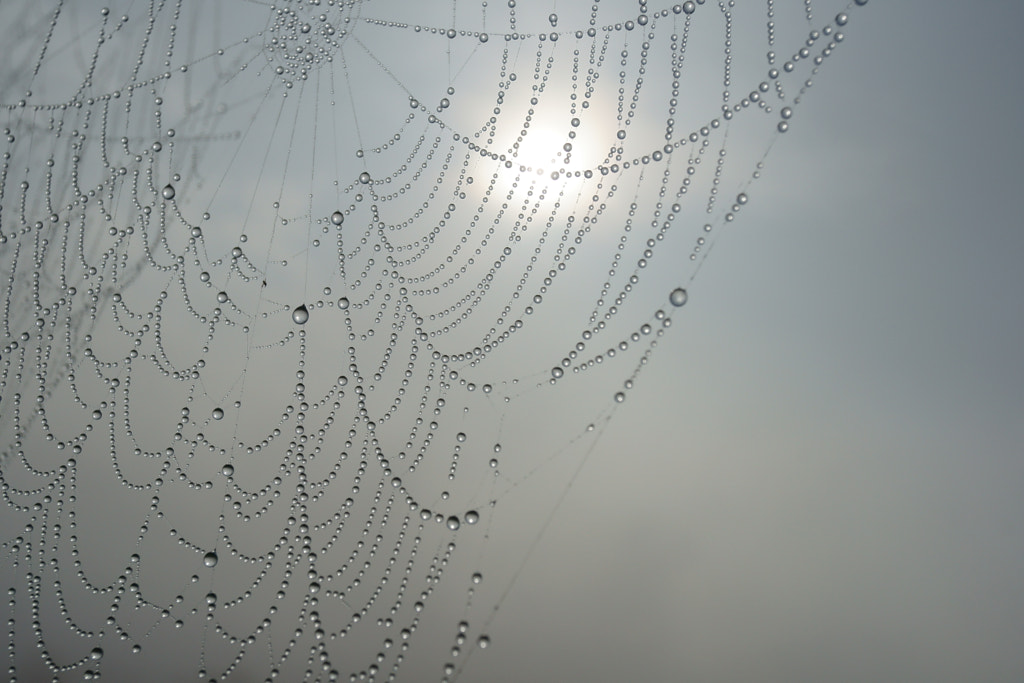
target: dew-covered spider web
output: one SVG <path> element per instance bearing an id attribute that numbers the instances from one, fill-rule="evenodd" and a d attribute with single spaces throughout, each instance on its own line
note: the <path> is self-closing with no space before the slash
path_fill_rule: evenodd
<path id="1" fill-rule="evenodd" d="M 628 400 L 687 297 L 717 235 L 748 217 L 768 150 L 799 120 L 800 99 L 842 42 L 844 27 L 864 2 L 803 0 L 658 2 L 300 0 L 42 1 L 0 3 L 0 149 L 0 185 L 2 546 L 9 680 L 455 680 L 491 643 L 489 628 L 513 593 L 516 578 L 619 404 Z"/>

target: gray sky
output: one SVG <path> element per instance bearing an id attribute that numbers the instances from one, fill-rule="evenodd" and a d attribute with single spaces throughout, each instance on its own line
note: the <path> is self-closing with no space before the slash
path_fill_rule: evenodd
<path id="1" fill-rule="evenodd" d="M 581 255 L 571 283 L 557 279 L 517 344 L 510 344 L 472 378 L 505 378 L 490 399 L 453 388 L 427 463 L 404 484 L 436 512 L 480 509 L 483 523 L 453 535 L 428 522 L 423 555 L 440 552 L 451 537 L 460 547 L 414 637 L 404 677 L 435 681 L 463 617 L 470 620 L 469 637 L 490 636 L 488 649 L 464 648 L 460 681 L 1017 681 L 1024 678 L 1024 501 L 1024 366 L 1023 237 L 1015 201 L 1024 146 L 1018 120 L 1024 95 L 1014 86 L 1024 53 L 1017 35 L 1024 13 L 1014 2 L 872 2 L 851 11 L 846 41 L 826 63 L 775 146 L 737 221 L 714 231 L 714 250 L 695 278 L 658 260 L 612 327 L 620 331 L 645 320 L 673 286 L 686 283 L 690 296 L 621 406 L 609 401 L 636 359 L 546 385 L 551 366 L 577 338 L 619 233 L 591 235 L 604 261 Z M 406 151 L 422 130 L 426 112 L 409 125 L 408 89 L 433 95 L 448 81 L 458 85 L 446 120 L 465 133 L 493 108 L 500 50 L 459 38 L 452 60 L 423 50 L 446 44 L 408 31 L 394 53 L 379 50 L 367 29 L 365 52 L 345 42 L 353 115 L 344 93 L 295 88 L 286 101 L 249 89 L 277 63 L 255 47 L 225 50 L 258 57 L 246 72 L 221 84 L 241 115 L 223 115 L 222 133 L 253 121 L 246 137 L 197 151 L 187 136 L 205 127 L 203 109 L 186 112 L 186 101 L 217 102 L 200 92 L 206 61 L 168 79 L 165 118 L 182 120 L 175 155 L 154 157 L 155 188 L 174 181 L 185 220 L 213 212 L 203 229 L 213 280 L 208 288 L 188 269 L 189 302 L 207 313 L 220 286 L 237 306 L 209 343 L 174 290 L 163 311 L 173 365 L 210 346 L 199 392 L 140 367 L 133 376 L 136 441 L 162 451 L 186 402 L 197 417 L 181 431 L 223 445 L 237 437 L 254 444 L 274 425 L 294 432 L 296 419 L 276 423 L 293 398 L 297 355 L 291 307 L 308 303 L 306 394 L 322 397 L 347 369 L 350 343 L 369 377 L 390 331 L 386 317 L 370 339 L 349 338 L 335 301 L 341 293 L 372 302 L 352 318 L 365 324 L 383 294 L 352 282 L 376 253 L 356 242 L 380 205 L 385 223 L 417 204 L 432 179 L 410 189 L 408 201 L 382 197 L 403 183 L 375 186 L 373 201 L 356 201 L 358 170 L 381 171 L 387 153 L 353 162 L 355 148 L 385 143 Z M 190 478 L 215 482 L 208 491 L 168 482 L 159 493 L 166 520 L 152 521 L 141 564 L 143 596 L 161 605 L 184 593 L 184 629 L 156 628 L 143 639 L 144 663 L 111 635 L 104 641 L 104 675 L 115 680 L 147 667 L 195 676 L 186 654 L 223 645 L 185 610 L 211 589 L 225 601 L 241 592 L 259 569 L 234 559 L 216 534 L 228 459 L 240 486 L 258 489 L 277 473 L 281 449 L 226 455 L 200 448 L 189 460 Z M 77 505 L 82 557 L 98 582 L 114 581 L 136 544 L 150 498 L 112 484 L 102 428 L 80 458 Z M 179 55 L 204 55 L 203 39 L 260 30 L 264 15 L 242 13 L 182 33 Z M 357 431 L 354 374 L 323 456 L 308 467 L 323 477 L 345 441 L 350 422 Z M 376 432 L 394 464 L 416 413 L 419 394 L 412 388 L 394 422 L 380 421 Z M 479 206 L 490 167 L 483 161 L 465 171 L 477 178 L 437 242 L 453 252 L 465 220 L 461 205 Z M 283 504 L 263 526 L 231 523 L 232 541 L 264 553 L 285 525 Z M 614 128 L 598 119 L 609 100 L 584 117 L 574 154 L 583 161 Z M 371 410 L 383 410 L 394 396 L 409 350 L 399 346 L 392 370 L 366 398 Z M 125 300 L 149 313 L 164 272 L 152 268 L 125 290 Z M 532 252 L 518 245 L 487 304 L 503 304 Z M 345 209 L 346 279 L 338 275 L 335 237 L 317 232 L 334 208 Z M 277 585 L 269 580 L 242 609 L 217 611 L 222 623 L 260 617 Z M 330 517 L 352 482 L 354 463 L 310 510 L 313 518 Z M 102 314 L 95 346 L 121 359 L 132 345 Z M 81 624 L 101 629 L 110 598 L 72 597 Z M 458 431 L 469 434 L 449 500 L 440 496 Z M 72 659 L 93 647 L 68 638 L 54 616 L 51 650 Z M 299 563 L 276 629 L 304 595 L 307 565 Z M 446 295 L 416 299 L 423 312 L 440 312 L 464 292 L 455 282 Z M 241 243 L 255 270 L 236 272 L 216 258 Z M 399 15 L 408 23 L 438 24 L 436 9 L 424 2 Z M 68 457 L 29 438 L 29 459 L 39 466 Z M 153 480 L 155 469 L 123 452 L 121 465 L 135 480 Z M 15 639 L 32 660 L 31 620 L 22 604 Z M 373 456 L 355 515 L 385 476 Z M 170 250 L 187 254 L 184 224 L 169 218 Z M 729 158 L 756 160 L 763 148 L 736 138 Z M 352 607 L 324 597 L 319 610 L 343 624 Z M 694 240 L 689 231 L 661 251 L 684 259 Z M 520 22 L 545 24 L 546 13 L 520 0 Z M 438 220 L 448 199 L 432 199 L 417 227 Z M 59 391 L 48 405 L 51 416 L 78 413 Z M 478 330 L 461 328 L 437 342 L 455 349 Z M 222 558 L 215 570 L 201 569 L 202 548 L 215 546 Z M 719 87 L 718 74 L 686 83 L 698 95 Z M 458 5 L 455 22 L 472 27 L 481 8 Z M 751 169 L 731 167 L 722 194 L 728 196 Z M 151 112 L 142 107 L 124 127 L 148 132 Z M 81 395 L 104 396 L 105 388 L 82 372 Z M 345 561 L 351 541 L 346 536 L 321 564 Z M 14 532 L 40 514 L 4 511 Z M 501 25 L 505 3 L 489 3 L 486 28 Z M 601 227 L 624 220 L 625 190 Z M 517 67 L 523 79 L 533 74 L 531 42 Z M 669 88 L 652 63 L 647 92 Z M 560 7 L 560 29 L 587 20 Z M 22 580 L 7 555 L 2 576 L 14 586 Z M 738 75 L 751 53 L 740 40 L 735 48 Z M 423 275 L 433 257 L 412 263 L 403 275 Z M 614 93 L 616 54 L 601 74 Z M 135 215 L 124 194 L 115 225 Z M 23 474 L 7 462 L 4 480 L 21 485 Z M 497 469 L 487 463 L 494 441 L 503 444 Z M 3 199 L 5 235 L 17 204 Z M 70 85 L 53 80 L 33 87 L 54 93 Z M 812 23 L 823 25 L 839 3 L 829 3 Z M 628 140 L 645 140 L 642 113 Z M 307 427 L 324 426 L 324 414 L 314 407 Z M 245 659 L 239 681 L 262 670 Z M 516 90 L 502 118 L 525 101 Z M 367 18 L 384 5 L 353 5 Z M 147 617 L 124 621 L 134 635 Z M 685 200 L 704 206 L 705 188 Z M 410 514 L 400 497 L 393 516 Z M 223 421 L 204 417 L 223 405 Z M 69 568 L 66 547 L 53 553 Z M 592 420 L 599 439 L 581 429 Z"/>
<path id="2" fill-rule="evenodd" d="M 848 43 L 829 64 L 801 108 L 800 120 L 772 151 L 764 178 L 751 194 L 756 210 L 719 241 L 653 370 L 615 417 L 598 454 L 581 476 L 492 629 L 498 639 L 516 639 L 517 647 L 487 652 L 471 680 L 564 680 L 571 670 L 578 680 L 797 681 L 1016 681 L 1024 675 L 1024 602 L 1023 598 L 1024 368 L 1019 355 L 1023 347 L 1024 235 L 1014 198 L 1024 151 L 1016 73 L 1024 55 L 1015 34 L 1024 14 L 1014 3 L 871 2 L 850 25 Z"/>

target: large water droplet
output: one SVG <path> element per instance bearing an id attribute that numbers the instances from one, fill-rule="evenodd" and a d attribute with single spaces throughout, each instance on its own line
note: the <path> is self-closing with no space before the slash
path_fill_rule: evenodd
<path id="1" fill-rule="evenodd" d="M 309 318 L 309 312 L 305 305 L 300 305 L 293 310 L 292 317 L 293 322 L 300 325 L 305 324 Z"/>
<path id="2" fill-rule="evenodd" d="M 206 567 L 215 567 L 218 561 L 218 557 L 216 553 L 211 551 L 206 553 L 203 559 L 203 562 Z"/>
<path id="3" fill-rule="evenodd" d="M 213 409 L 211 415 L 214 420 L 219 420 L 223 419 L 224 415 L 224 410 L 218 407 L 218 408 Z"/>
<path id="4" fill-rule="evenodd" d="M 688 297 L 687 291 L 682 288 L 676 288 L 670 293 L 669 300 L 673 306 L 680 307 L 687 303 Z"/>
<path id="5" fill-rule="evenodd" d="M 476 510 L 471 510 L 466 512 L 464 518 L 467 525 L 473 525 L 479 522 L 479 514 Z"/>
<path id="6" fill-rule="evenodd" d="M 447 527 L 452 530 L 457 530 L 460 526 L 460 522 L 459 518 L 453 515 L 453 516 L 448 517 L 447 522 Z"/>
<path id="7" fill-rule="evenodd" d="M 350 303 L 347 297 L 342 297 L 338 299 L 337 306 L 339 310 L 345 310 L 349 308 Z"/>
<path id="8" fill-rule="evenodd" d="M 331 216 L 330 220 L 334 225 L 339 226 L 344 222 L 344 214 L 340 211 L 335 211 Z"/>
<path id="9" fill-rule="evenodd" d="M 93 660 L 98 660 L 102 659 L 104 653 L 102 648 L 98 647 L 93 648 L 90 654 L 90 658 Z"/>
<path id="10" fill-rule="evenodd" d="M 371 175 L 365 171 L 359 174 L 359 182 L 363 184 L 369 184 L 371 181 Z"/>
<path id="11" fill-rule="evenodd" d="M 173 199 L 176 193 L 175 188 L 170 183 L 163 188 L 162 193 L 161 193 L 164 199 L 169 200 Z"/>

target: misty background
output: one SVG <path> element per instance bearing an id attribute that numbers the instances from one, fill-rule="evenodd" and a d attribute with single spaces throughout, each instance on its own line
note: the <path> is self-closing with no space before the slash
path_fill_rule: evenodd
<path id="1" fill-rule="evenodd" d="M 487 634 L 491 645 L 462 655 L 461 681 L 1017 681 L 1024 678 L 1024 419 L 1024 267 L 1024 236 L 1016 202 L 1024 144 L 1018 123 L 1024 96 L 1015 85 L 1024 50 L 1016 36 L 1024 11 L 1018 4 L 871 0 L 866 7 L 851 7 L 846 41 L 827 62 L 773 149 L 741 215 L 715 237 L 714 251 L 688 286 L 689 296 L 624 401 L 603 421 L 615 384 L 562 384 L 568 394 L 515 388 L 511 406 L 473 404 L 461 418 L 454 411 L 439 429 L 449 437 L 468 423 L 470 439 L 500 438 L 507 481 L 452 491 L 455 500 L 484 514 L 448 577 L 450 589 L 430 605 L 442 630 L 417 633 L 411 648 L 445 653 L 464 613 L 472 613 L 470 635 Z M 288 335 L 291 307 L 307 297 L 310 358 L 328 359 L 341 336 L 322 322 L 337 312 L 312 307 L 324 284 L 340 292 L 331 242 L 317 255 L 250 228 L 246 250 L 263 255 L 274 298 L 267 339 Z M 94 473 L 78 482 L 82 513 L 107 526 L 106 540 L 82 551 L 94 562 L 122 563 L 134 546 L 139 521 L 115 504 L 122 492 Z M 231 423 L 233 365 L 220 369 L 228 418 L 203 427 L 212 439 L 239 423 L 250 433 L 291 398 L 270 390 L 261 405 Z M 169 493 L 161 501 L 203 542 L 216 543 L 217 498 L 199 504 Z M 533 362 L 568 298 L 549 305 L 537 342 L 498 358 L 512 376 Z M 306 195 L 283 185 L 306 180 L 350 201 L 314 172 L 327 162 L 321 157 L 309 171 L 282 174 L 280 201 L 305 212 Z M 213 206 L 214 219 L 268 207 L 228 182 Z M 294 382 L 294 356 L 270 355 L 253 393 Z M 143 643 L 146 665 L 165 672 L 177 665 L 174 643 L 159 632 Z M 144 421 L 161 427 L 184 399 L 173 390 L 149 397 Z M 400 127 L 409 108 L 383 109 L 360 133 L 373 140 Z M 389 57 L 410 69 L 400 80 L 427 88 L 415 42 Z M 223 548 L 211 582 L 221 594 L 250 575 L 235 574 Z M 161 566 L 188 582 L 175 548 L 154 551 L 146 571 Z M 31 657 L 34 636 L 22 606 L 12 639 Z M 205 231 L 208 243 L 227 251 L 243 227 Z M 519 472 L 511 459 L 528 436 L 538 445 Z M 318 134 L 323 142 L 356 148 L 350 130 Z M 484 578 L 475 603 L 460 582 L 479 570 Z M 356 101 L 368 103 L 385 87 L 366 79 Z M 169 603 L 177 590 L 171 581 L 145 588 Z M 440 672 L 409 667 L 399 678 L 436 680 Z M 103 677 L 119 681 L 112 646 L 108 645 Z M 368 219 L 366 204 L 354 203 L 345 225 Z M 241 151 L 248 171 L 260 168 L 258 147 Z M 237 329 L 217 337 L 226 350 L 244 342 Z M 524 379 L 523 385 L 546 382 L 548 364 Z M 589 418 L 600 425 L 596 437 L 576 435 Z M 360 352 L 379 350 L 379 338 L 356 342 Z M 311 215 L 330 215 L 333 203 L 308 207 Z M 307 385 L 335 381 L 310 370 Z M 559 8 L 566 23 L 585 7 Z M 315 264 L 323 282 L 295 268 Z M 190 175 L 177 188 L 186 208 Z M 485 70 L 494 65 L 482 59 L 464 68 Z M 657 292 L 677 285 L 669 272 Z M 159 286 L 140 280 L 137 293 Z"/>
<path id="2" fill-rule="evenodd" d="M 638 400 L 624 403 L 604 436 L 600 455 L 585 469 L 492 630 L 520 645 L 486 655 L 502 680 L 584 680 L 650 680 L 725 681 L 1018 681 L 1024 674 L 1024 498 L 1024 368 L 1019 351 L 1024 347 L 1024 232 L 1015 199 L 1022 177 L 1021 90 L 1013 86 L 1024 52 L 1015 34 L 1024 10 L 1012 2 L 870 2 L 850 23 L 848 43 L 817 80 L 790 132 L 774 148 L 755 193 L 757 215 L 745 215 L 721 241 L 691 291 L 685 313 L 657 355 L 660 369 L 640 378 Z"/>

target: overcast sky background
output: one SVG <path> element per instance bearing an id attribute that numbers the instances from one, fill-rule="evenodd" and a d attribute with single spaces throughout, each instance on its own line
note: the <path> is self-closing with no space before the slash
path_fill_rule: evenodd
<path id="1" fill-rule="evenodd" d="M 906 681 L 1016 681 L 1024 677 L 1024 419 L 1024 232 L 1017 203 L 1024 147 L 1019 121 L 1024 98 L 1016 84 L 1024 50 L 1017 36 L 1024 12 L 1016 2 L 874 1 L 853 16 L 847 43 L 816 80 L 791 131 L 776 146 L 752 198 L 752 209 L 720 242 L 691 290 L 691 299 L 650 370 L 614 420 L 492 627 L 497 646 L 467 667 L 467 680 Z"/>
<path id="2" fill-rule="evenodd" d="M 484 571 L 483 625 L 493 644 L 470 655 L 459 681 L 667 681 L 707 682 L 880 681 L 1020 681 L 1024 674 L 1024 361 L 1024 232 L 1017 205 L 1024 145 L 1019 129 L 1024 93 L 1016 85 L 1024 47 L 1018 37 L 1024 7 L 1000 1 L 874 0 L 852 12 L 846 41 L 828 61 L 770 156 L 741 216 L 720 235 L 652 360 L 615 414 L 577 478 L 573 445 L 554 458 L 528 453 L 543 469 L 501 498 L 478 559 L 477 544 L 452 572 Z M 139 521 L 111 503 L 124 489 L 81 475 L 81 519 L 110 520 L 109 541 L 83 549 L 120 567 L 133 545 Z M 533 439 L 546 444 L 554 402 L 585 397 L 567 381 L 534 404 L 529 396 L 510 407 L 509 424 L 539 424 Z M 258 165 L 248 161 L 219 195 L 214 219 L 268 200 L 247 192 Z M 443 633 L 418 633 L 415 648 L 450 647 L 462 602 L 433 608 L 451 614 Z M 158 631 L 144 651 L 160 672 L 175 671 L 174 641 Z M 141 412 L 155 421 L 176 415 L 182 397 L 167 391 L 149 396 Z M 161 505 L 214 536 L 207 509 L 178 504 L 172 486 Z M 403 102 L 363 126 L 391 133 L 408 114 Z M 313 309 L 309 346 L 333 347 L 337 337 Z M 146 571 L 188 575 L 194 570 L 153 552 Z M 388 53 L 407 81 L 428 90 L 413 74 L 429 66 Z M 293 355 L 282 360 L 246 398 L 294 371 Z M 242 228 L 207 231 L 206 242 L 228 250 Z M 302 291 L 294 270 L 271 270 L 273 287 Z M 253 229 L 249 253 L 296 251 L 288 241 L 272 250 Z M 272 182 L 328 181 L 305 166 Z M 288 303 L 262 329 L 289 329 Z M 223 560 L 214 578 L 223 586 L 240 583 Z M 266 402 L 269 416 L 292 397 L 275 391 Z M 490 412 L 478 411 L 479 435 L 491 436 Z M 232 428 L 231 417 L 203 426 L 209 435 Z M 556 456 L 579 424 L 550 440 Z M 545 528 L 550 511 L 569 480 L 572 486 Z M 181 205 L 188 207 L 188 176 L 179 187 Z M 106 677 L 117 675 L 110 648 Z M 463 601 L 462 584 L 445 593 Z M 31 647 L 25 620 L 18 635 Z M 490 68 L 483 58 L 467 68 Z M 348 131 L 337 140 L 355 146 Z M 485 601 L 500 597 L 492 614 Z"/>

